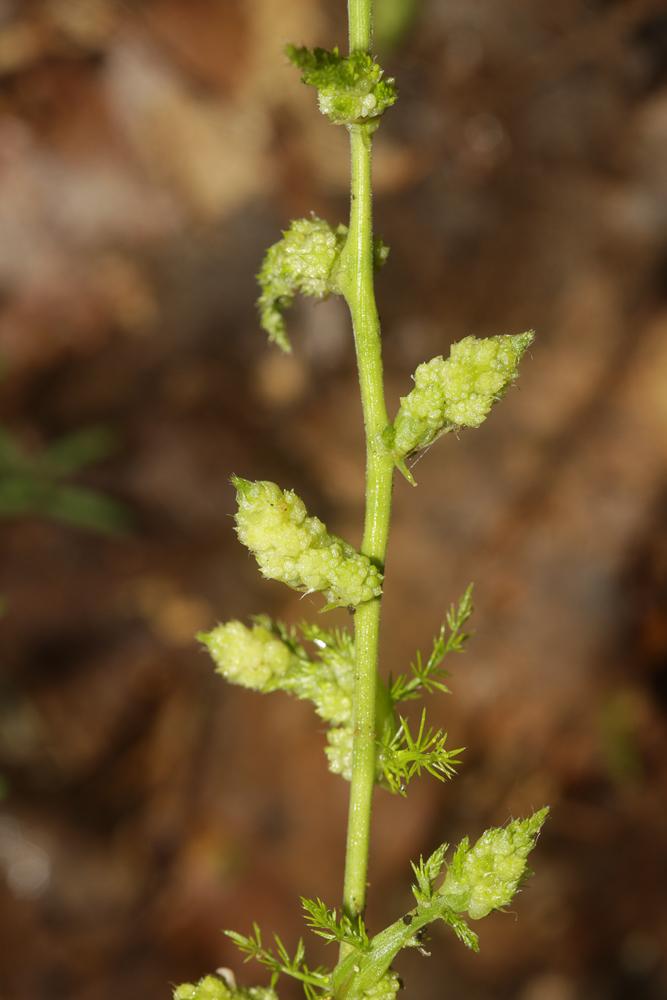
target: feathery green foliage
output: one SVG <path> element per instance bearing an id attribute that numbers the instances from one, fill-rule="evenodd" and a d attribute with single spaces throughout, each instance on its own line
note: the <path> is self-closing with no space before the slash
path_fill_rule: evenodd
<path id="1" fill-rule="evenodd" d="M 415 777 L 420 776 L 423 771 L 442 781 L 453 776 L 460 759 L 463 748 L 450 749 L 446 747 L 447 733 L 427 726 L 425 710 L 422 710 L 418 729 L 413 734 L 406 719 L 401 718 L 399 727 L 390 741 L 381 744 L 378 751 L 378 769 L 391 792 L 405 794 L 409 782 Z"/>
<path id="2" fill-rule="evenodd" d="M 330 942 L 345 944 L 362 951 L 368 950 L 369 944 L 368 934 L 362 916 L 358 915 L 354 918 L 343 912 L 339 916 L 335 908 L 330 910 L 320 898 L 313 900 L 302 896 L 301 903 L 306 915 L 306 923 L 315 934 Z"/>
<path id="3" fill-rule="evenodd" d="M 303 939 L 299 939 L 294 955 L 290 953 L 279 936 L 275 934 L 273 947 L 264 944 L 261 931 L 258 925 L 254 922 L 252 934 L 247 936 L 233 930 L 226 930 L 225 934 L 236 946 L 244 956 L 245 961 L 254 960 L 270 972 L 272 990 L 283 975 L 296 980 L 302 984 L 307 1000 L 314 1000 L 327 994 L 330 983 L 330 975 L 326 969 L 309 967 L 306 961 Z"/>
<path id="4" fill-rule="evenodd" d="M 449 673 L 443 669 L 442 664 L 447 655 L 454 652 L 462 652 L 466 641 L 470 636 L 463 630 L 473 611 L 472 597 L 474 585 L 470 584 L 457 605 L 451 605 L 446 617 L 433 643 L 433 647 L 428 659 L 424 663 L 421 653 L 417 652 L 415 660 L 411 665 L 411 675 L 400 674 L 391 684 L 390 695 L 392 702 L 396 704 L 422 697 L 425 693 L 450 693 L 445 681 Z"/>

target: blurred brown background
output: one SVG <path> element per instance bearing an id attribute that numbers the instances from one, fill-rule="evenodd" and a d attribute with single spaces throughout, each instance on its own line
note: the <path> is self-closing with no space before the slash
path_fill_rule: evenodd
<path id="1" fill-rule="evenodd" d="M 315 211 L 335 222 L 347 216 L 347 136 L 326 123 L 280 52 L 284 43 L 345 44 L 345 7 L 341 0 L 1 0 L 0 5 L 0 593 L 3 598 L 0 692 L 0 997 L 5 1000 L 162 1000 L 175 982 L 230 964 L 248 983 L 265 981 L 261 970 L 242 966 L 220 928 L 248 929 L 253 919 L 293 943 L 299 932 L 299 893 L 339 901 L 348 786 L 326 771 L 319 725 L 306 705 L 225 687 L 192 640 L 198 628 L 264 610 L 290 621 L 315 616 L 320 603 L 262 581 L 232 532 L 230 472 L 295 487 L 332 529 L 358 543 L 363 501 L 363 444 L 349 324 L 340 301 L 298 305 L 289 319 L 296 352 L 288 359 L 266 346 L 256 322 L 254 276 L 264 249 L 292 217 Z M 452 666 L 452 697 L 431 700 L 430 715 L 467 749 L 459 778 L 445 787 L 423 778 L 404 800 L 376 796 L 369 921 L 376 930 L 409 905 L 409 858 L 549 801 L 554 812 L 534 858 L 537 873 L 510 915 L 495 915 L 480 925 L 482 955 L 467 954 L 445 929 L 435 929 L 431 958 L 401 958 L 407 997 L 423 1000 L 652 1000 L 667 997 L 667 814 L 667 15 L 663 2 L 600 0 L 378 0 L 378 49 L 402 93 L 376 140 L 376 224 L 393 253 L 378 280 L 391 411 L 417 365 L 461 337 L 536 328 L 538 337 L 519 384 L 480 431 L 442 440 L 417 464 L 418 490 L 397 480 L 386 593 L 383 671 L 398 671 L 431 642 L 448 604 L 476 580 L 475 637 Z M 312 960 L 334 958 L 309 934 Z"/>

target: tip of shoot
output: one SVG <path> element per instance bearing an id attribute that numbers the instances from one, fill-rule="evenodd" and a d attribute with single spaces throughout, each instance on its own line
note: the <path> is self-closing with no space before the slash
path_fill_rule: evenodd
<path id="1" fill-rule="evenodd" d="M 234 474 L 230 478 L 231 485 L 236 489 L 237 493 L 243 496 L 247 495 L 252 486 L 252 482 Z"/>

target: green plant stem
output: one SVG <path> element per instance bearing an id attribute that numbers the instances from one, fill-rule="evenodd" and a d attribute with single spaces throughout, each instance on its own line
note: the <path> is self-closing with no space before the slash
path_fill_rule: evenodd
<path id="1" fill-rule="evenodd" d="M 350 51 L 359 50 L 369 50 L 371 45 L 372 31 L 372 12 L 373 4 L 372 0 L 348 0 L 349 42 Z"/>
<path id="2" fill-rule="evenodd" d="M 374 295 L 371 168 L 372 124 L 349 126 L 351 149 L 351 207 L 349 233 L 341 262 L 343 290 L 352 316 L 366 437 L 366 498 L 364 532 L 361 550 L 382 568 L 385 561 L 390 517 L 393 462 L 381 436 L 388 423 L 384 394 L 379 320 Z M 362 604 L 355 613 L 355 634 L 356 656 L 353 731 L 353 752 L 344 883 L 344 909 L 352 916 L 362 913 L 365 905 L 372 799 L 375 780 L 376 734 L 376 693 L 381 602 L 380 598 Z M 369 0 L 349 0 L 350 47 L 367 47 L 370 41 L 371 7 Z"/>
<path id="3" fill-rule="evenodd" d="M 349 952 L 341 960 L 335 970 L 333 979 L 334 995 L 338 1000 L 357 1000 L 373 987 L 387 971 L 397 954 L 406 947 L 418 947 L 419 931 L 441 918 L 442 913 L 448 909 L 443 897 L 436 894 L 429 904 L 415 908 L 396 921 L 372 939 L 368 951 L 360 957 L 358 953 Z"/>
<path id="4" fill-rule="evenodd" d="M 390 517 L 393 462 L 381 435 L 388 423 L 384 398 L 379 322 L 374 297 L 370 172 L 371 168 L 371 139 L 368 125 L 350 127 L 352 160 L 352 203 L 348 243 L 345 249 L 346 295 L 353 323 L 366 437 L 366 498 L 364 530 L 361 551 L 382 567 L 385 561 Z M 362 913 L 365 903 L 372 795 L 375 781 L 376 727 L 376 692 L 381 598 L 359 605 L 355 615 L 356 668 L 355 672 L 353 756 L 344 887 L 344 907 L 350 915 Z"/>

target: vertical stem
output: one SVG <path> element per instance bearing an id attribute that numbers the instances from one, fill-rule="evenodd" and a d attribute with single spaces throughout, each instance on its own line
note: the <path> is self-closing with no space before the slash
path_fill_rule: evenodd
<path id="1" fill-rule="evenodd" d="M 342 257 L 343 285 L 353 324 L 366 437 L 366 503 L 362 552 L 382 567 L 385 561 L 390 517 L 393 462 L 383 442 L 382 433 L 388 423 L 384 395 L 379 319 L 374 297 L 371 165 L 372 124 L 349 125 L 351 149 L 351 207 L 349 233 Z M 376 695 L 381 598 L 360 605 L 355 614 L 355 636 L 356 656 L 353 731 L 353 756 L 350 792 L 344 888 L 344 908 L 349 915 L 360 914 L 365 907 L 372 799 L 375 780 L 376 738 Z M 371 0 L 349 0 L 350 49 L 369 48 L 371 35 Z"/>
<path id="2" fill-rule="evenodd" d="M 371 45 L 372 31 L 372 0 L 348 0 L 349 40 L 350 52 L 357 49 L 364 50 L 369 50 Z"/>

